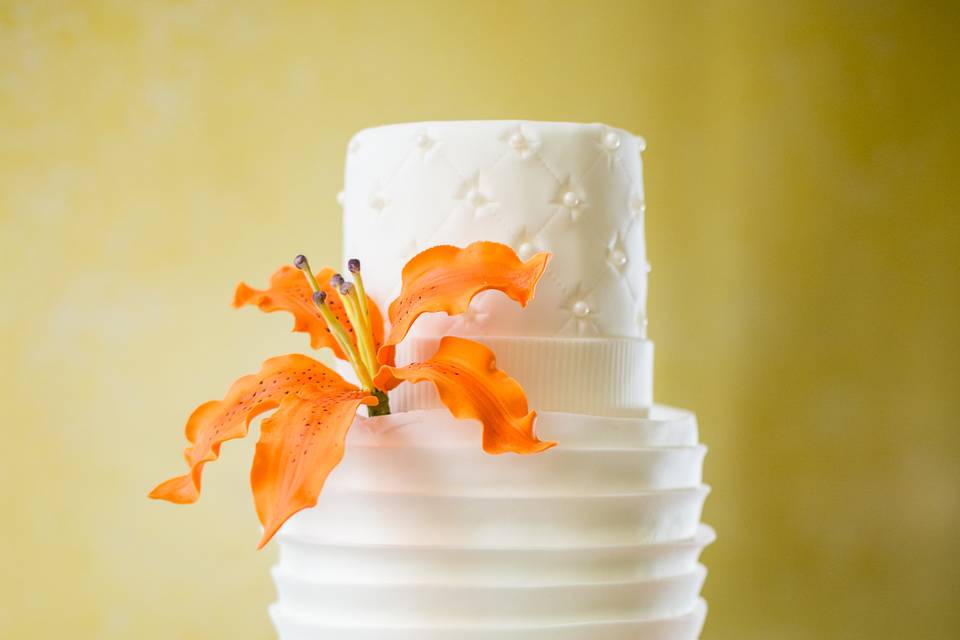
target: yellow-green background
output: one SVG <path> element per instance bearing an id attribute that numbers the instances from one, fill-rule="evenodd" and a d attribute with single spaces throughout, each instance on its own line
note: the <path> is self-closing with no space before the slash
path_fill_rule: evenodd
<path id="1" fill-rule="evenodd" d="M 230 311 L 231 288 L 241 277 L 261 283 L 275 266 L 304 250 L 318 263 L 339 261 L 338 192 L 345 144 L 354 130 L 377 123 L 423 119 L 516 118 L 607 122 L 647 136 L 648 242 L 652 262 L 651 335 L 657 342 L 657 397 L 697 410 L 710 454 L 705 472 L 715 488 L 704 514 L 721 536 L 707 554 L 708 639 L 943 638 L 960 636 L 960 562 L 953 553 L 960 534 L 960 166 L 958 45 L 960 11 L 950 2 L 159 2 L 0 1 L 0 395 L 3 407 L 0 474 L 0 638 L 266 639 L 273 634 L 264 609 L 274 595 L 267 571 L 276 550 L 254 553 L 258 530 L 246 483 L 251 443 L 228 444 L 225 461 L 209 468 L 204 499 L 187 509 L 145 500 L 152 483 L 181 470 L 182 424 L 188 411 L 269 355 L 307 348 L 284 317 Z"/>

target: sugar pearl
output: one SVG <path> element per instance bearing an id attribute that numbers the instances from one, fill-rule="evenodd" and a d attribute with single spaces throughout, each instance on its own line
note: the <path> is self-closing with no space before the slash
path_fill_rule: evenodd
<path id="1" fill-rule="evenodd" d="M 621 143 L 618 135 L 612 132 L 608 132 L 604 137 L 603 143 L 606 148 L 610 150 L 614 150 L 618 149 Z"/>
<path id="2" fill-rule="evenodd" d="M 618 267 L 622 267 L 626 265 L 628 261 L 628 256 L 621 250 L 617 249 L 612 251 L 609 257 L 610 261 L 614 266 Z"/>

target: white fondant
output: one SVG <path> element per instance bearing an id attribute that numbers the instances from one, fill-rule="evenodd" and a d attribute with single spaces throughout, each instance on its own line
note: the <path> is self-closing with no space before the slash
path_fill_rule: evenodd
<path id="1" fill-rule="evenodd" d="M 693 610 L 707 571 L 703 565 L 697 565 L 690 573 L 645 581 L 588 583 L 532 586 L 519 585 L 384 583 L 359 583 L 348 577 L 332 581 L 321 581 L 301 573 L 275 568 L 273 574 L 279 597 L 288 611 L 304 612 L 335 625 L 348 625 L 360 618 L 369 624 L 405 626 L 540 625 L 612 620 L 651 620 L 680 616 Z"/>
<path id="2" fill-rule="evenodd" d="M 438 489 L 456 495 L 510 495 L 536 492 L 543 495 L 593 495 L 605 492 L 625 493 L 665 489 L 692 488 L 700 485 L 702 463 L 706 448 L 702 446 L 688 448 L 620 450 L 554 448 L 537 456 L 490 456 L 477 447 L 441 449 L 424 447 L 399 449 L 387 447 L 368 447 L 352 446 L 347 449 L 344 459 L 327 480 L 326 488 L 375 491 L 388 487 L 397 492 L 423 493 Z M 487 478 L 483 485 L 476 485 L 477 476 Z"/>
<path id="3" fill-rule="evenodd" d="M 489 548 L 485 547 L 373 545 L 350 544 L 330 545 L 285 534 L 279 541 L 280 557 L 278 566 L 284 571 L 297 573 L 319 581 L 354 581 L 364 583 L 470 584 L 524 585 L 528 586 L 582 583 L 642 581 L 688 573 L 694 570 L 701 551 L 716 538 L 713 529 L 701 524 L 694 538 L 655 544 L 554 549 L 532 548 Z"/>
<path id="4" fill-rule="evenodd" d="M 413 335 L 441 334 L 557 337 L 581 335 L 562 306 L 576 290 L 590 291 L 600 312 L 592 318 L 593 334 L 600 337 L 643 337 L 635 318 L 646 313 L 647 280 L 643 220 L 635 205 L 644 200 L 639 138 L 605 125 L 509 121 L 402 123 L 364 130 L 356 135 L 348 152 L 344 194 L 344 248 L 346 257 L 359 257 L 363 263 L 366 289 L 383 309 L 399 293 L 402 266 L 418 252 L 440 243 L 464 246 L 479 239 L 508 243 L 517 251 L 525 242 L 556 254 L 529 305 L 524 310 L 501 294 L 490 299 L 492 323 L 471 328 L 454 327 L 452 318 L 440 323 L 441 329 L 414 324 Z M 614 235 L 619 236 L 630 259 L 617 274 L 609 268 L 606 246 Z M 431 140 L 431 153 L 425 156 L 420 148 L 424 140 Z M 380 206 L 370 207 L 371 196 Z"/>
<path id="5" fill-rule="evenodd" d="M 693 537 L 709 487 L 696 488 L 619 494 L 563 496 L 548 495 L 471 496 L 337 490 L 332 487 L 321 495 L 317 506 L 300 512 L 287 521 L 282 530 L 299 537 L 307 537 L 328 543 L 459 544 L 473 546 L 527 546 L 552 548 L 653 543 Z"/>
<path id="6" fill-rule="evenodd" d="M 350 142 L 343 196 L 345 254 L 362 259 L 366 288 L 383 309 L 399 293 L 401 268 L 415 254 L 431 246 L 489 240 L 510 244 L 525 260 L 541 250 L 556 254 L 526 310 L 494 290 L 479 294 L 464 315 L 423 315 L 397 350 L 398 365 L 431 357 L 442 335 L 463 335 L 486 343 L 497 355 L 497 366 L 520 382 L 537 417 L 536 434 L 559 445 L 536 456 L 490 456 L 482 452 L 479 422 L 455 419 L 443 408 L 431 383 L 405 384 L 390 394 L 393 415 L 357 420 L 348 437 L 345 457 L 328 479 L 317 506 L 294 515 L 279 531 L 280 561 L 274 571 L 279 599 L 270 612 L 283 640 L 693 640 L 702 628 L 707 605 L 697 597 L 707 570 L 697 563 L 701 550 L 715 538 L 712 529 L 699 523 L 708 488 L 701 481 L 704 447 L 698 444 L 696 418 L 687 411 L 652 405 L 653 346 L 646 338 L 647 258 L 644 243 L 643 139 L 606 126 L 511 121 L 418 123 L 363 130 Z"/>
<path id="7" fill-rule="evenodd" d="M 551 412 L 539 418 L 535 426 L 541 438 L 552 439 L 547 434 L 558 432 L 556 447 L 536 456 L 490 455 L 482 451 L 482 428 L 477 420 L 457 420 L 445 410 L 393 415 L 358 421 L 348 437 L 344 458 L 327 479 L 325 491 L 343 490 L 400 493 L 437 493 L 462 496 L 580 496 L 624 494 L 657 490 L 693 488 L 700 486 L 703 459 L 707 449 L 701 445 L 665 447 L 633 447 L 624 442 L 617 446 L 596 446 L 597 440 L 579 447 L 576 440 L 563 437 L 565 431 L 577 431 L 575 424 L 599 424 L 595 418 Z M 636 423 L 641 425 L 651 422 L 638 419 Z"/>
<path id="8" fill-rule="evenodd" d="M 694 640 L 699 637 L 707 611 L 706 603 L 700 598 L 691 612 L 684 615 L 660 620 L 634 621 L 610 620 L 599 622 L 584 622 L 572 624 L 555 624 L 535 626 L 511 626 L 499 625 L 460 627 L 446 627 L 433 625 L 418 627 L 377 626 L 365 623 L 362 618 L 347 625 L 333 625 L 315 617 L 295 615 L 278 604 L 271 607 L 270 614 L 283 640 Z"/>
<path id="9" fill-rule="evenodd" d="M 557 411 L 610 416 L 643 415 L 653 403 L 653 342 L 634 339 L 559 338 L 525 338 L 494 336 L 475 336 L 475 340 L 489 346 L 496 356 L 497 367 L 520 382 L 526 394 L 530 408 L 539 411 Z M 442 406 L 431 382 L 404 384 L 390 393 L 392 409 L 396 411 L 437 408 Z M 428 359 L 437 351 L 439 337 L 411 337 L 397 346 L 397 363 L 403 365 Z M 486 323 L 496 314 L 484 304 L 488 298 L 477 299 L 470 308 L 470 313 L 458 318 L 458 325 L 468 330 Z M 593 323 L 595 311 L 589 299 L 573 303 L 570 313 L 573 318 L 587 326 Z"/>
<path id="10" fill-rule="evenodd" d="M 542 439 L 556 441 L 560 447 L 575 449 L 638 449 L 662 447 L 692 447 L 698 444 L 698 427 L 695 414 L 686 410 L 655 404 L 648 416 L 623 418 L 552 412 L 539 412 L 535 425 L 536 432 Z M 478 421 L 456 419 L 445 409 L 413 411 L 372 418 L 360 418 L 348 434 L 348 446 L 431 447 L 481 447 L 481 430 Z"/>

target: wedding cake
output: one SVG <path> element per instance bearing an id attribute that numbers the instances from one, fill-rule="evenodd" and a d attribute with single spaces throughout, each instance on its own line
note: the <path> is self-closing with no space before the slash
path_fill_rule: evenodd
<path id="1" fill-rule="evenodd" d="M 422 249 L 447 244 L 461 247 L 482 239 L 510 245 L 523 260 L 542 250 L 554 254 L 533 298 L 524 310 L 497 290 L 480 293 L 461 316 L 422 315 L 395 353 L 398 366 L 432 355 L 442 335 L 466 337 L 489 346 L 496 355 L 496 366 L 520 382 L 536 415 L 537 435 L 558 445 L 534 456 L 484 454 L 479 422 L 454 418 L 442 407 L 432 384 L 406 384 L 389 393 L 393 414 L 357 420 L 348 436 L 343 461 L 331 472 L 316 506 L 296 513 L 277 533 L 281 556 L 273 571 L 279 599 L 269 610 L 282 640 L 528 640 L 697 639 L 707 611 L 699 594 L 707 571 L 697 560 L 715 534 L 699 520 L 708 489 L 700 479 L 706 447 L 698 443 L 696 416 L 689 412 L 652 403 L 653 345 L 646 336 L 647 261 L 644 237 L 643 139 L 605 125 L 502 121 L 410 123 L 373 128 L 357 133 L 348 147 L 343 205 L 345 254 L 363 262 L 366 292 L 383 309 L 401 291 L 401 267 Z"/>

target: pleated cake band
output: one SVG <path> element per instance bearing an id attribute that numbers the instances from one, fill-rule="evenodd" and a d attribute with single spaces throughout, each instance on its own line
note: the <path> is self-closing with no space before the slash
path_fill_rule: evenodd
<path id="1" fill-rule="evenodd" d="M 541 411 L 565 412 L 598 416 L 643 416 L 653 404 L 653 342 L 646 340 L 623 338 L 561 338 L 469 336 L 473 339 L 490 347 L 496 355 L 497 366 L 521 383 L 525 391 L 531 408 Z M 395 412 L 442 407 L 432 384 L 421 383 L 402 385 L 390 394 L 391 404 Z M 430 358 L 437 349 L 439 338 L 410 336 L 397 347 L 397 363 L 401 365 Z"/>

